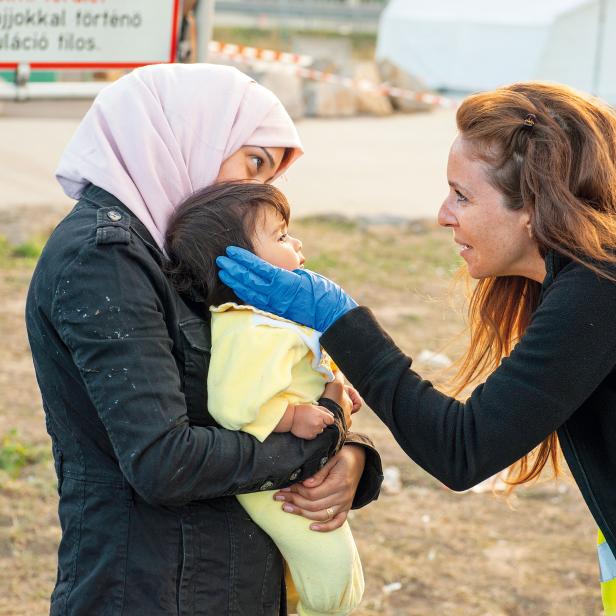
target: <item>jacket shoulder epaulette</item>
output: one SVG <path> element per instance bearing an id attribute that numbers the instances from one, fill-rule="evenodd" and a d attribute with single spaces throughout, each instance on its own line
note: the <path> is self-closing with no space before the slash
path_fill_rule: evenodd
<path id="1" fill-rule="evenodd" d="M 116 207 L 101 207 L 97 212 L 96 237 L 96 245 L 111 244 L 128 244 L 130 241 L 130 230 L 131 218 L 129 214 Z"/>

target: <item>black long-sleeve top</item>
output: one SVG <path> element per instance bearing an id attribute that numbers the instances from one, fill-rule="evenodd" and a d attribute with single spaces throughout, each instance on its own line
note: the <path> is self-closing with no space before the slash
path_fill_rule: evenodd
<path id="1" fill-rule="evenodd" d="M 356 308 L 339 319 L 321 338 L 323 345 L 370 406 L 388 427 L 405 452 L 429 473 L 455 490 L 464 490 L 515 462 L 556 430 L 567 461 L 588 505 L 612 549 L 616 554 L 616 379 L 614 369 L 616 362 L 616 283 L 599 276 L 587 268 L 550 252 L 546 259 L 547 275 L 543 285 L 541 301 L 526 332 L 507 359 L 463 402 L 443 394 L 411 369 L 412 360 L 399 349 L 366 308 Z"/>

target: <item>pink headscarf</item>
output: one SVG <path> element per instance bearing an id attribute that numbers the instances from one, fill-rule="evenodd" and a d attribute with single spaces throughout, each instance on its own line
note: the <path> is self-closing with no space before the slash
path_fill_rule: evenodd
<path id="1" fill-rule="evenodd" d="M 214 182 L 223 161 L 245 145 L 293 148 L 292 155 L 286 156 L 277 176 L 304 152 L 291 118 L 275 95 L 235 68 L 206 64 L 146 66 L 135 70 L 104 89 L 97 97 L 63 153 L 55 176 L 69 197 L 78 199 L 86 186 L 91 183 L 111 193 L 130 209 L 148 229 L 161 248 L 167 225 L 174 210 L 182 200 L 194 192 Z"/>

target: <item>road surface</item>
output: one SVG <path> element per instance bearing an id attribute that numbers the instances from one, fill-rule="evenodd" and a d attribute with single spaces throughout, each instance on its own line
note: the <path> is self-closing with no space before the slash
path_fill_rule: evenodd
<path id="1" fill-rule="evenodd" d="M 389 217 L 407 219 L 434 218 L 447 189 L 445 174 L 448 148 L 455 135 L 455 120 L 453 111 L 440 110 L 430 113 L 391 116 L 384 118 L 362 117 L 347 119 L 304 119 L 297 124 L 307 153 L 277 184 L 288 194 L 295 217 L 321 214 L 338 214 L 352 217 L 359 216 L 377 220 Z M 6 104 L 0 119 L 0 210 L 16 211 L 30 206 L 68 209 L 71 203 L 54 180 L 53 173 L 63 148 L 76 128 L 85 105 L 60 103 L 38 103 L 31 108 Z"/>

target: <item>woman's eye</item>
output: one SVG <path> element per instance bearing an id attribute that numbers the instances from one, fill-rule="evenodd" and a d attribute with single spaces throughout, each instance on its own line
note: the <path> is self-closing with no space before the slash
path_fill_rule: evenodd
<path id="1" fill-rule="evenodd" d="M 461 193 L 457 190 L 455 190 L 456 197 L 456 201 L 460 202 L 464 202 L 467 201 L 467 198 Z"/>
<path id="2" fill-rule="evenodd" d="M 264 159 L 263 158 L 259 156 L 254 155 L 250 157 L 257 170 L 258 171 L 264 163 Z"/>

